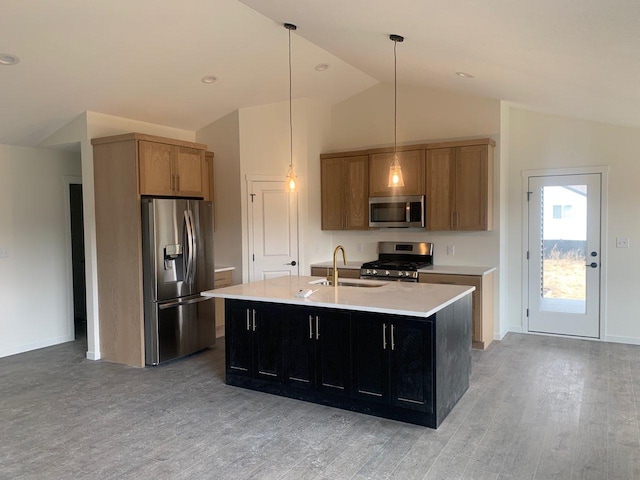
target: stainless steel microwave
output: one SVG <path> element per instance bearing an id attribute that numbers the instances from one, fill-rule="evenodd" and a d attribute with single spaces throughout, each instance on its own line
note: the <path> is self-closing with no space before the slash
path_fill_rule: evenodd
<path id="1" fill-rule="evenodd" d="M 415 196 L 374 197 L 369 197 L 369 227 L 392 227 L 397 228 L 420 227 L 424 228 L 425 224 L 425 198 L 422 194 Z"/>

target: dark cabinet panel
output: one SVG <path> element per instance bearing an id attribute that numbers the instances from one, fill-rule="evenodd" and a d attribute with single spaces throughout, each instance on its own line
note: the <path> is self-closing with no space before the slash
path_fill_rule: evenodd
<path id="1" fill-rule="evenodd" d="M 390 334 L 392 347 L 391 360 L 391 403 L 396 406 L 428 412 L 433 412 L 433 362 L 432 358 L 433 346 L 433 324 L 427 321 L 413 320 L 405 318 L 399 318 L 392 320 Z"/>
<path id="2" fill-rule="evenodd" d="M 388 321 L 384 316 L 378 315 L 357 314 L 352 316 L 353 320 L 353 336 L 352 341 L 353 363 L 353 380 L 354 384 L 353 395 L 358 398 L 387 403 L 389 399 L 389 349 L 387 343 L 387 333 Z"/>
<path id="3" fill-rule="evenodd" d="M 354 397 L 430 413 L 433 407 L 433 325 L 431 321 L 371 314 L 353 315 L 352 336 Z"/>
<path id="4" fill-rule="evenodd" d="M 288 308 L 286 314 L 284 339 L 285 381 L 289 384 L 305 388 L 312 387 L 319 390 L 336 394 L 346 394 L 349 389 L 349 348 L 350 314 L 342 312 L 317 310 L 308 308 Z"/>
<path id="5" fill-rule="evenodd" d="M 314 325 L 315 319 L 308 308 L 291 307 L 287 309 L 284 322 L 283 353 L 285 377 L 285 384 L 306 389 L 315 387 L 315 362 L 316 342 L 314 332 Z"/>
<path id="6" fill-rule="evenodd" d="M 317 358 L 318 372 L 318 389 L 328 391 L 337 394 L 346 394 L 349 390 L 349 357 L 350 315 L 343 312 L 331 311 L 316 314 L 316 336 L 318 352 Z"/>
<path id="7" fill-rule="evenodd" d="M 256 376 L 268 379 L 276 380 L 282 380 L 282 310 L 281 306 L 270 305 L 251 308 L 251 313 L 254 319 L 254 344 Z"/>
<path id="8" fill-rule="evenodd" d="M 242 375 L 280 382 L 282 378 L 282 307 L 278 305 L 241 301 L 226 301 L 225 341 L 226 347 L 227 369 L 228 374 Z"/>
<path id="9" fill-rule="evenodd" d="M 239 375 L 251 375 L 253 359 L 252 350 L 252 334 L 249 303 L 240 301 L 226 301 L 227 306 L 225 323 L 226 327 L 225 336 L 225 343 L 227 363 L 227 370 Z"/>

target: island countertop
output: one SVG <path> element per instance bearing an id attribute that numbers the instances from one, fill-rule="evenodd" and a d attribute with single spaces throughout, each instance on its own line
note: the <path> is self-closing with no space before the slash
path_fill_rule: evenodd
<path id="1" fill-rule="evenodd" d="M 202 292 L 202 296 L 316 307 L 333 308 L 427 318 L 475 290 L 475 287 L 452 285 L 403 282 L 389 282 L 349 279 L 344 281 L 365 284 L 377 284 L 382 285 L 377 287 L 332 286 L 310 283 L 325 280 L 321 277 L 299 276 L 284 276 L 261 281 L 236 285 Z M 308 297 L 304 298 L 294 297 L 295 293 L 301 289 L 311 289 L 315 291 Z"/>

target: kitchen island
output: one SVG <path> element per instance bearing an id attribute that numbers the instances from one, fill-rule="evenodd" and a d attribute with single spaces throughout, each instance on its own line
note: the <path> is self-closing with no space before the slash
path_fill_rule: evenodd
<path id="1" fill-rule="evenodd" d="M 203 292 L 203 296 L 225 298 L 225 347 L 227 384 L 437 428 L 468 388 L 471 363 L 471 294 L 474 287 L 400 282 L 382 282 L 348 279 L 347 284 L 336 287 L 322 284 L 322 277 L 282 277 Z M 313 293 L 305 298 L 296 298 L 295 293 L 302 289 L 313 289 Z"/>

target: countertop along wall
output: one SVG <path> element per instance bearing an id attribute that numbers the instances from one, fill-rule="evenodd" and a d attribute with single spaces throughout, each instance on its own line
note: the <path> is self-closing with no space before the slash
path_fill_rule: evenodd
<path id="1" fill-rule="evenodd" d="M 494 229 L 489 232 L 430 232 L 423 229 L 384 229 L 364 231 L 333 231 L 333 245 L 341 244 L 345 247 L 348 261 L 369 261 L 377 258 L 377 245 L 379 241 L 424 241 L 433 242 L 435 246 L 434 255 L 435 264 L 499 267 L 495 288 L 495 336 L 499 337 L 500 329 L 500 217 L 499 212 L 500 174 L 500 102 L 496 100 L 429 89 L 403 86 L 398 87 L 398 145 L 450 139 L 491 137 L 497 141 L 494 157 Z M 380 84 L 332 107 L 331 114 L 331 130 L 324 153 L 353 149 L 393 145 L 393 84 Z M 455 246 L 455 255 L 447 255 L 447 245 Z M 315 201 L 320 202 L 320 196 Z"/>

